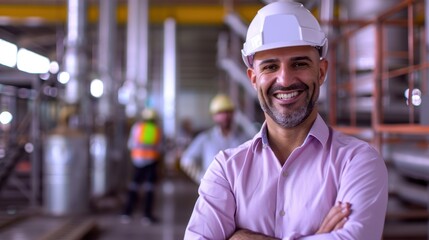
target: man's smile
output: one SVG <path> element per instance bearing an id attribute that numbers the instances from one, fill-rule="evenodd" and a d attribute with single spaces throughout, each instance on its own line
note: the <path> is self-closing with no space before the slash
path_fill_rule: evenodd
<path id="1" fill-rule="evenodd" d="M 287 100 L 292 99 L 292 98 L 297 96 L 300 93 L 297 91 L 293 91 L 295 92 L 287 93 L 280 93 L 273 95 L 278 99 L 283 100 Z"/>

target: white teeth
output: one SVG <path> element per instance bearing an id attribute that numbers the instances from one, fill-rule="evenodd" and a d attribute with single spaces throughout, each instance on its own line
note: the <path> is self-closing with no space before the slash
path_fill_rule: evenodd
<path id="1" fill-rule="evenodd" d="M 290 99 L 298 95 L 298 92 L 291 92 L 293 93 L 289 93 L 285 94 L 286 93 L 281 94 L 277 94 L 276 97 L 279 99 L 285 100 Z"/>

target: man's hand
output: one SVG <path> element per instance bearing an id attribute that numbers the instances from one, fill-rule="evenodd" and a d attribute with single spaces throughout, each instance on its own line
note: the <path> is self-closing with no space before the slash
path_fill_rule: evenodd
<path id="1" fill-rule="evenodd" d="M 257 233 L 253 232 L 249 230 L 243 229 L 239 229 L 241 230 L 237 230 L 229 239 L 230 240 L 279 240 L 276 238 L 274 238 Z"/>
<path id="2" fill-rule="evenodd" d="M 337 202 L 330 210 L 327 215 L 324 219 L 316 234 L 328 233 L 342 228 L 346 222 L 351 213 L 351 204 L 347 203 Z M 240 229 L 235 232 L 228 240 L 275 240 L 277 239 L 244 229 Z"/>
<path id="3" fill-rule="evenodd" d="M 324 219 L 316 234 L 328 233 L 342 228 L 350 215 L 351 214 L 350 203 L 343 203 L 339 201 L 331 208 L 331 209 L 328 213 L 328 214 Z"/>

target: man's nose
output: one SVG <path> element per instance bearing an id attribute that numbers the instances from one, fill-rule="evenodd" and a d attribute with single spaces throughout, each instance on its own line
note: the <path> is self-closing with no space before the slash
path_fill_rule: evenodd
<path id="1" fill-rule="evenodd" d="M 277 82 L 283 84 L 285 86 L 289 85 L 291 82 L 292 75 L 290 70 L 287 66 L 281 65 L 279 69 L 277 78 Z"/>

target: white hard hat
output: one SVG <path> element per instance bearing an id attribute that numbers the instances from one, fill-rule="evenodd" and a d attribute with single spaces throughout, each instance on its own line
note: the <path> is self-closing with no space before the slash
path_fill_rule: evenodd
<path id="1" fill-rule="evenodd" d="M 300 3 L 288 0 L 281 0 L 269 4 L 260 9 L 250 24 L 247 32 L 246 41 L 243 45 L 242 54 L 243 60 L 247 67 L 252 67 L 253 61 L 253 56 L 256 52 L 278 48 L 296 46 L 313 46 L 318 48 L 322 58 L 326 57 L 328 41 L 325 34 L 321 29 L 317 20 L 308 9 L 307 9 Z"/>

